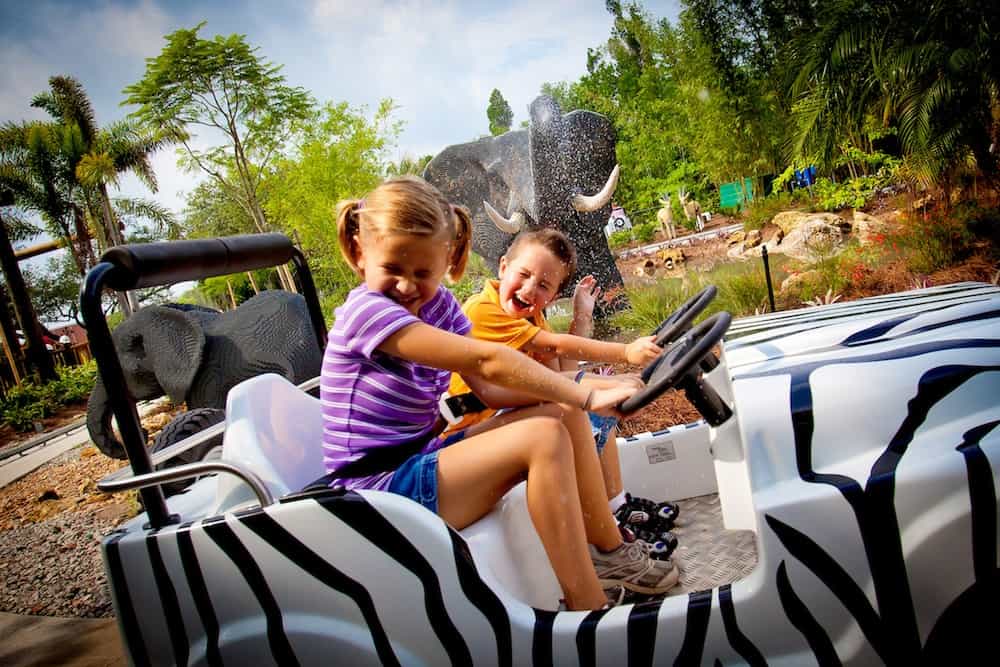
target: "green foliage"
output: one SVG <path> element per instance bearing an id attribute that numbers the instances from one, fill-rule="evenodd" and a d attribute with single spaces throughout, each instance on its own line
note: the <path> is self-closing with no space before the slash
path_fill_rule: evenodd
<path id="1" fill-rule="evenodd" d="M 971 223 L 982 213 L 972 206 L 963 206 L 952 209 L 937 207 L 925 212 L 914 212 L 902 217 L 900 229 L 887 237 L 887 241 L 904 251 L 908 268 L 919 274 L 927 274 L 956 262 L 968 254 L 974 237 L 970 229 Z"/>
<path id="2" fill-rule="evenodd" d="M 513 113 L 509 104 L 502 95 L 498 89 L 493 89 L 491 93 L 487 111 L 490 132 L 494 136 L 502 134 L 510 130 L 513 119 Z"/>
<path id="3" fill-rule="evenodd" d="M 744 227 L 747 231 L 761 228 L 772 220 L 774 216 L 783 211 L 801 209 L 805 207 L 800 195 L 795 195 L 785 191 L 780 191 L 763 198 L 757 198 L 748 203 L 742 214 Z M 799 193 L 805 191 L 799 189 Z"/>
<path id="4" fill-rule="evenodd" d="M 96 381 L 97 367 L 93 360 L 81 366 L 60 368 L 60 378 L 46 384 L 39 384 L 31 380 L 27 380 L 8 391 L 6 397 L 0 401 L 0 416 L 5 423 L 20 431 L 28 431 L 32 429 L 35 422 L 55 413 L 61 405 L 78 403 L 87 399 Z"/>
<path id="5" fill-rule="evenodd" d="M 649 243 L 654 239 L 656 231 L 660 228 L 657 223 L 643 223 L 645 224 L 634 225 L 631 231 L 635 240 L 639 241 L 641 243 Z"/>
<path id="6" fill-rule="evenodd" d="M 624 247 L 631 243 L 633 239 L 631 230 L 620 230 L 622 231 L 613 232 L 608 238 L 608 244 L 611 249 L 615 249 Z"/>

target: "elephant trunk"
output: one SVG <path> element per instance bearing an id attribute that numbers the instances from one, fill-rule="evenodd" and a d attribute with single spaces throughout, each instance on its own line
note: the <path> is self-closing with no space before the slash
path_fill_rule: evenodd
<path id="1" fill-rule="evenodd" d="M 92 441 L 102 453 L 112 458 L 121 459 L 127 459 L 123 444 L 116 439 L 112 424 L 113 413 L 103 382 L 99 377 L 89 398 L 87 409 L 87 428 Z"/>

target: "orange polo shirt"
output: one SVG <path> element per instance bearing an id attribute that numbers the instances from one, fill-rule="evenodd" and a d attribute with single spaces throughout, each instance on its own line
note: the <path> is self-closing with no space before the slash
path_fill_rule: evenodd
<path id="1" fill-rule="evenodd" d="M 499 280 L 491 280 L 486 282 L 482 291 L 468 299 L 461 308 L 473 326 L 469 335 L 478 339 L 500 343 L 519 350 L 542 330 L 552 331 L 543 314 L 539 313 L 531 319 L 515 318 L 508 314 L 501 306 L 498 290 Z M 468 427 L 482 421 L 495 414 L 496 410 L 489 409 L 482 412 L 466 415 L 458 425 L 447 427 L 446 432 Z M 458 373 L 453 373 L 450 380 L 449 395 L 459 395 L 472 391 Z M 542 361 L 537 355 L 528 354 L 537 361 Z"/>

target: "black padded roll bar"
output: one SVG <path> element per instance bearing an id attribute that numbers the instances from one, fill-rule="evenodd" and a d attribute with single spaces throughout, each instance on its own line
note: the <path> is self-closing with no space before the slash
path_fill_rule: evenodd
<path id="1" fill-rule="evenodd" d="M 284 264 L 291 260 L 296 249 L 288 237 L 279 233 L 268 233 L 217 238 L 148 243 L 113 247 L 103 254 L 101 261 L 113 264 L 116 270 L 108 277 L 106 286 L 116 290 L 127 290 L 164 285 L 237 273 Z"/>
<path id="2" fill-rule="evenodd" d="M 81 287 L 81 313 L 87 329 L 89 342 L 108 395 L 108 400 L 118 424 L 123 445 L 135 476 L 150 475 L 154 470 L 141 427 L 134 399 L 128 387 L 101 304 L 101 294 L 105 287 L 121 291 L 231 274 L 293 262 L 321 354 L 326 345 L 326 331 L 312 276 L 304 256 L 288 237 L 277 233 L 118 246 L 105 251 L 100 263 L 88 272 Z M 159 528 L 172 522 L 160 486 L 154 485 L 138 488 L 152 528 Z"/>

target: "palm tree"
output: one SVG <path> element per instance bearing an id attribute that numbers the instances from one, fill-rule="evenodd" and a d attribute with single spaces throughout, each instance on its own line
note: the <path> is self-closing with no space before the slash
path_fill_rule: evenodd
<path id="1" fill-rule="evenodd" d="M 67 156 L 73 172 L 71 180 L 82 188 L 83 196 L 99 231 L 98 242 L 102 250 L 125 242 L 123 224 L 116 216 L 107 185 L 117 185 L 120 175 L 131 172 L 152 191 L 157 192 L 157 184 L 150 160 L 152 153 L 177 141 L 179 137 L 169 132 L 150 132 L 142 130 L 137 122 L 125 120 L 116 122 L 104 129 L 98 128 L 92 105 L 81 84 L 72 77 L 54 76 L 49 79 L 50 90 L 35 96 L 31 105 L 45 110 L 64 126 L 79 132 L 82 151 Z M 121 305 L 126 316 L 138 308 L 138 304 L 131 295 L 128 300 L 123 299 Z"/>

